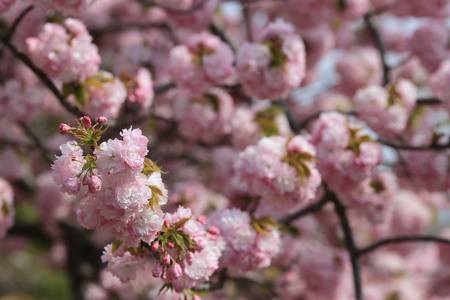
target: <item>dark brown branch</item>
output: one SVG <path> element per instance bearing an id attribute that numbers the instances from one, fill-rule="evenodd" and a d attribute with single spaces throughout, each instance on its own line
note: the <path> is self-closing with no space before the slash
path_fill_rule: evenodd
<path id="1" fill-rule="evenodd" d="M 325 195 L 318 201 L 310 205 L 305 207 L 297 212 L 278 221 L 278 223 L 285 224 L 289 224 L 294 221 L 304 216 L 317 212 L 322 209 L 323 206 L 331 200 L 327 192 Z"/>
<path id="2" fill-rule="evenodd" d="M 224 285 L 227 278 L 226 271 L 228 270 L 225 268 L 223 269 L 222 269 L 219 275 L 219 279 L 217 283 L 215 283 L 208 281 L 196 286 L 193 290 L 199 292 L 209 291 L 213 291 L 217 290 L 222 289 Z"/>
<path id="3" fill-rule="evenodd" d="M 414 146 L 406 145 L 386 140 L 382 138 L 378 139 L 378 142 L 384 145 L 394 148 L 398 150 L 422 151 L 428 151 L 433 150 L 440 151 L 448 149 L 450 149 L 450 143 L 448 143 L 444 145 L 440 145 L 436 144 L 427 146 L 419 147 L 421 146 Z"/>
<path id="4" fill-rule="evenodd" d="M 139 0 L 142 4 L 146 5 L 159 7 L 172 14 L 190 14 L 202 8 L 209 0 L 202 0 L 188 9 L 181 9 L 168 6 L 165 5 L 158 2 L 145 0 Z"/>
<path id="5" fill-rule="evenodd" d="M 387 65 L 386 58 L 385 48 L 380 34 L 378 30 L 373 23 L 372 18 L 374 14 L 373 12 L 369 12 L 364 16 L 364 20 L 367 27 L 374 41 L 380 55 L 381 61 L 382 61 L 383 77 L 383 84 L 384 86 L 388 84 L 390 80 L 389 79 L 389 75 L 390 67 Z"/>
<path id="6" fill-rule="evenodd" d="M 282 99 L 280 99 L 274 102 L 274 104 L 279 106 L 283 108 L 285 112 L 285 114 L 288 120 L 291 130 L 296 134 L 298 134 L 302 128 L 294 115 L 291 110 L 290 110 Z"/>
<path id="7" fill-rule="evenodd" d="M 369 253 L 379 248 L 379 247 L 387 245 L 396 243 L 413 242 L 434 242 L 446 244 L 450 245 L 450 240 L 439 237 L 431 236 L 399 236 L 401 237 L 388 238 L 377 242 L 372 245 L 369 246 L 359 250 L 357 253 L 358 257 Z"/>
<path id="8" fill-rule="evenodd" d="M 243 12 L 247 39 L 249 42 L 253 42 L 254 38 L 253 37 L 253 33 L 252 31 L 250 11 L 249 4 L 246 0 L 245 3 L 243 5 Z"/>
<path id="9" fill-rule="evenodd" d="M 176 87 L 175 83 L 171 82 L 165 84 L 157 86 L 154 87 L 154 91 L 155 95 L 161 94 L 172 89 Z"/>
<path id="10" fill-rule="evenodd" d="M 327 192 L 329 196 L 335 207 L 335 211 L 339 217 L 340 223 L 344 233 L 344 237 L 347 248 L 352 266 L 353 277 L 356 299 L 361 300 L 363 299 L 361 277 L 359 264 L 358 259 L 358 254 L 359 252 L 354 241 L 352 229 L 351 229 L 347 215 L 345 206 L 344 206 L 333 192 Z"/>
<path id="11" fill-rule="evenodd" d="M 26 15 L 32 10 L 34 9 L 34 5 L 30 5 L 22 11 L 18 17 L 16 18 L 6 34 L 5 37 L 6 40 L 10 41 L 14 34 L 17 28 Z M 2 56 L 4 48 L 3 46 L 0 50 L 0 56 Z"/>
<path id="12" fill-rule="evenodd" d="M 1 36 L 1 41 L 14 55 L 16 57 L 21 61 L 34 72 L 34 73 L 49 90 L 54 94 L 61 104 L 64 107 L 70 112 L 77 117 L 81 117 L 85 115 L 76 107 L 69 104 L 59 90 L 48 76 L 42 70 L 35 66 L 29 57 L 19 51 L 5 36 Z"/>
<path id="13" fill-rule="evenodd" d="M 214 20 L 210 23 L 209 28 L 211 32 L 219 37 L 221 37 L 219 38 L 230 46 L 234 53 L 237 53 L 238 46 L 236 44 L 222 28 L 214 21 Z"/>
<path id="14" fill-rule="evenodd" d="M 442 104 L 442 100 L 441 100 L 437 98 L 429 97 L 431 98 L 421 98 L 417 99 L 417 104 L 420 105 L 438 105 Z"/>
<path id="15" fill-rule="evenodd" d="M 42 155 L 46 160 L 47 163 L 51 164 L 55 154 L 51 151 L 48 149 L 46 147 L 42 142 L 40 139 L 34 132 L 27 124 L 23 122 L 19 122 L 19 124 L 22 129 L 27 136 L 32 140 L 34 144 L 40 151 Z"/>

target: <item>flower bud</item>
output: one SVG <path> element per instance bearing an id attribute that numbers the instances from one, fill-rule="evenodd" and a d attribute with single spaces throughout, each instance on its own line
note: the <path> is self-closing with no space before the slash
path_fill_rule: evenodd
<path id="1" fill-rule="evenodd" d="M 65 135 L 69 133 L 71 129 L 71 127 L 69 125 L 62 123 L 59 126 L 59 130 L 61 135 Z"/>
<path id="2" fill-rule="evenodd" d="M 97 123 L 99 123 L 101 125 L 107 122 L 107 118 L 106 118 L 102 116 L 97 119 Z"/>
<path id="3" fill-rule="evenodd" d="M 87 116 L 83 116 L 85 117 L 81 117 L 80 120 L 82 123 L 86 128 L 91 128 L 91 119 Z"/>
<path id="4" fill-rule="evenodd" d="M 91 193 L 95 193 L 101 190 L 102 184 L 102 183 L 101 179 L 97 176 L 94 175 L 90 177 L 88 184 L 89 186 L 89 190 Z"/>
<path id="5" fill-rule="evenodd" d="M 174 248 L 174 244 L 172 242 L 168 242 L 167 245 L 169 249 L 173 249 Z"/>
<path id="6" fill-rule="evenodd" d="M 196 244 L 196 249 L 197 251 L 201 251 L 205 248 L 206 244 L 206 240 L 204 238 L 200 237 L 196 237 L 195 239 L 194 237 L 194 240 Z"/>
<path id="7" fill-rule="evenodd" d="M 163 258 L 161 263 L 164 265 L 169 265 L 171 260 L 171 258 L 169 254 L 166 254 Z"/>
<path id="8" fill-rule="evenodd" d="M 158 241 L 154 242 L 151 246 L 151 250 L 154 254 L 155 253 L 158 251 L 159 246 L 159 242 Z"/>
<path id="9" fill-rule="evenodd" d="M 164 222 L 164 227 L 169 228 L 170 226 L 169 222 L 166 220 Z"/>
<path id="10" fill-rule="evenodd" d="M 163 272 L 163 268 L 161 264 L 159 263 L 157 263 L 154 267 L 152 271 L 152 273 L 153 277 L 158 278 L 162 276 Z"/>
<path id="11" fill-rule="evenodd" d="M 177 263 L 175 263 L 168 269 L 167 274 L 167 279 L 170 280 L 174 280 L 179 279 L 182 275 L 183 272 L 181 266 Z"/>
<path id="12" fill-rule="evenodd" d="M 207 218 L 203 215 L 197 217 L 197 221 L 204 225 L 206 224 L 207 220 Z"/>
<path id="13" fill-rule="evenodd" d="M 186 260 L 189 265 L 193 265 L 192 264 L 194 260 L 194 254 L 192 252 L 188 252 L 186 255 Z"/>
<path id="14" fill-rule="evenodd" d="M 219 235 L 220 231 L 219 228 L 218 228 L 214 226 L 212 228 L 211 226 L 208 230 L 209 233 L 213 235 Z"/>

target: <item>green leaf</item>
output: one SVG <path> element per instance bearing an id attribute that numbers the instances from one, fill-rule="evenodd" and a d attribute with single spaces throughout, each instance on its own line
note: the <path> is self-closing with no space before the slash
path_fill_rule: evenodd
<path id="1" fill-rule="evenodd" d="M 210 104 L 213 108 L 215 112 L 219 112 L 219 99 L 216 95 L 209 93 L 208 93 L 203 96 L 207 99 L 208 104 Z"/>
<path id="2" fill-rule="evenodd" d="M 370 185 L 374 190 L 376 194 L 378 194 L 384 191 L 385 189 L 386 191 L 386 188 L 384 184 L 378 181 L 372 181 L 370 184 Z"/>
<path id="3" fill-rule="evenodd" d="M 85 86 L 82 84 L 74 84 L 73 87 L 73 95 L 74 95 L 77 107 L 80 108 L 89 101 L 89 93 Z"/>
<path id="4" fill-rule="evenodd" d="M 345 11 L 346 10 L 348 6 L 346 1 L 348 0 L 337 0 L 335 4 L 335 5 L 337 9 L 337 10 L 341 11 Z"/>
<path id="5" fill-rule="evenodd" d="M 192 218 L 184 218 L 180 220 L 175 223 L 174 230 L 177 230 L 184 226 L 186 222 L 190 220 Z"/>
<path id="6" fill-rule="evenodd" d="M 286 64 L 287 60 L 287 56 L 284 53 L 282 48 L 283 40 L 277 37 L 276 37 L 269 40 L 263 42 L 263 44 L 267 46 L 269 48 L 270 54 L 271 59 L 269 63 L 269 67 L 274 68 L 283 68 Z"/>
<path id="7" fill-rule="evenodd" d="M 9 215 L 10 211 L 8 206 L 6 202 L 3 202 L 3 204 L 1 208 L 2 211 L 4 215 L 7 215 L 5 216 Z"/>
<path id="8" fill-rule="evenodd" d="M 163 285 L 160 289 L 157 295 L 158 296 L 160 296 L 161 293 L 164 293 L 170 289 L 172 292 L 173 290 L 173 285 L 171 284 L 167 284 L 167 283 Z"/>
<path id="9" fill-rule="evenodd" d="M 282 107 L 275 105 L 271 105 L 268 109 L 258 112 L 255 116 L 254 121 L 259 125 L 264 136 L 268 136 L 278 135 L 279 133 L 278 127 L 275 121 L 277 116 L 280 114 L 284 113 L 285 111 Z"/>
<path id="10" fill-rule="evenodd" d="M 113 255 L 121 245 L 124 242 L 121 240 L 114 240 L 112 244 L 112 246 L 111 251 Z"/>

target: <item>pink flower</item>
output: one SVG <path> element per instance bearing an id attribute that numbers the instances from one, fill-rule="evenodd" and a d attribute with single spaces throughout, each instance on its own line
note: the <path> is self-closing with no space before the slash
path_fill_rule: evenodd
<path id="1" fill-rule="evenodd" d="M 382 76 L 380 55 L 375 48 L 365 47 L 361 47 L 359 48 L 355 48 L 344 53 L 344 54 L 339 60 L 336 65 L 336 70 L 340 77 L 340 82 L 337 88 L 337 90 L 349 96 L 353 96 L 358 89 L 371 85 L 381 84 Z"/>
<path id="2" fill-rule="evenodd" d="M 268 99 L 275 100 L 281 97 L 285 97 L 294 89 L 299 86 L 305 74 L 305 51 L 303 42 L 299 36 L 295 34 L 294 28 L 289 24 L 280 19 L 275 22 L 269 24 L 261 33 L 258 39 L 259 43 L 245 43 L 239 51 L 237 59 L 237 68 L 245 90 L 250 96 L 262 99 Z"/>
<path id="3" fill-rule="evenodd" d="M 108 72 L 100 71 L 87 80 L 85 84 L 87 90 L 89 94 L 89 100 L 83 104 L 83 109 L 89 112 L 91 117 L 96 118 L 101 116 L 114 119 L 118 116 L 120 108 L 126 99 L 127 93 L 124 84 L 117 78 Z"/>
<path id="4" fill-rule="evenodd" d="M 163 268 L 161 264 L 157 263 L 154 267 L 152 271 L 152 276 L 156 278 L 158 278 L 162 276 L 163 272 Z"/>
<path id="5" fill-rule="evenodd" d="M 31 58 L 37 67 L 41 68 L 51 77 L 66 82 L 80 82 L 97 72 L 100 62 L 100 58 L 97 47 L 92 42 L 92 38 L 88 33 L 84 25 L 78 20 L 67 18 L 64 23 L 65 27 L 54 23 L 47 23 L 37 38 L 27 38 L 26 41 Z M 65 30 L 69 29 L 69 33 Z"/>
<path id="6" fill-rule="evenodd" d="M 250 224 L 250 217 L 247 212 L 242 211 L 236 208 L 231 209 L 219 210 L 210 216 L 208 226 L 213 226 L 218 228 L 222 237 L 226 243 L 222 256 L 220 260 L 220 265 L 227 268 L 227 274 L 236 277 L 243 275 L 244 273 L 269 266 L 272 257 L 276 255 L 279 249 L 279 234 L 278 230 L 274 229 L 265 234 L 258 234 L 254 228 Z"/>
<path id="7" fill-rule="evenodd" d="M 0 15 L 3 14 L 9 10 L 9 8 L 18 0 L 1 0 L 0 3 Z"/>
<path id="8" fill-rule="evenodd" d="M 198 96 L 188 93 L 179 92 L 176 100 L 174 109 L 175 113 L 175 118 L 179 121 L 178 126 L 181 135 L 192 141 L 200 141 L 211 144 L 219 141 L 231 130 L 230 123 L 233 111 L 233 101 L 230 95 L 223 90 L 214 88 L 209 90 L 202 96 Z"/>
<path id="9" fill-rule="evenodd" d="M 450 59 L 444 61 L 440 64 L 438 69 L 430 78 L 430 84 L 433 91 L 438 98 L 443 101 L 444 106 L 449 110 L 450 108 L 450 88 L 448 84 L 450 80 Z"/>
<path id="10" fill-rule="evenodd" d="M 203 32 L 192 36 L 187 40 L 185 45 L 180 45 L 173 48 L 170 53 L 169 64 L 169 72 L 177 85 L 188 90 L 195 93 L 204 92 L 213 86 L 221 84 L 233 73 L 234 69 L 232 65 L 234 58 L 231 48 L 217 37 L 206 32 Z"/>
<path id="11" fill-rule="evenodd" d="M 90 177 L 88 182 L 89 190 L 91 193 L 95 193 L 100 191 L 102 186 L 102 182 L 100 178 L 99 177 L 94 175 Z"/>
<path id="12" fill-rule="evenodd" d="M 52 175 L 55 181 L 60 187 L 62 191 L 71 194 L 75 194 L 80 190 L 81 181 L 78 177 L 82 170 L 82 168 L 85 162 L 83 155 L 83 150 L 78 146 L 77 146 L 75 141 L 72 141 L 60 146 L 62 154 L 61 156 L 57 156 L 57 159 L 52 166 Z"/>
<path id="13" fill-rule="evenodd" d="M 68 134 L 71 129 L 71 127 L 69 125 L 62 123 L 59 126 L 59 130 L 61 134 L 61 135 L 65 135 Z"/>

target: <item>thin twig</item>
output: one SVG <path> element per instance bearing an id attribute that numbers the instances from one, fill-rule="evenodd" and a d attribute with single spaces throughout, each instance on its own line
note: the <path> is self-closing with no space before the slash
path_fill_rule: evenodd
<path id="1" fill-rule="evenodd" d="M 375 43 L 381 58 L 383 71 L 383 84 L 384 86 L 388 84 L 390 80 L 389 79 L 389 75 L 390 67 L 387 65 L 386 58 L 385 48 L 380 34 L 378 30 L 372 22 L 373 12 L 369 12 L 364 16 L 364 20 L 369 31 Z"/>
<path id="2" fill-rule="evenodd" d="M 344 237 L 347 248 L 352 266 L 353 277 L 356 299 L 361 300 L 363 299 L 361 277 L 359 264 L 358 259 L 358 250 L 355 243 L 352 230 L 350 226 L 345 207 L 333 192 L 329 191 L 328 194 L 330 196 L 330 200 L 334 203 L 335 209 L 338 216 L 344 233 Z"/>
<path id="3" fill-rule="evenodd" d="M 296 134 L 298 134 L 302 128 L 299 123 L 298 121 L 292 112 L 282 99 L 278 99 L 278 100 L 274 102 L 274 104 L 280 106 L 285 112 L 285 114 L 287 118 L 292 131 Z"/>
<path id="4" fill-rule="evenodd" d="M 154 94 L 157 95 L 163 93 L 172 89 L 176 87 L 175 83 L 171 82 L 157 86 L 154 87 Z"/>
<path id="5" fill-rule="evenodd" d="M 246 0 L 245 3 L 243 5 L 243 12 L 247 39 L 249 42 L 253 42 L 254 40 L 252 30 L 251 20 L 249 4 Z"/>
<path id="6" fill-rule="evenodd" d="M 443 103 L 441 99 L 436 98 L 432 97 L 428 98 L 420 98 L 416 101 L 418 105 L 439 105 Z"/>
<path id="7" fill-rule="evenodd" d="M 369 253 L 373 251 L 382 246 L 383 246 L 396 243 L 413 242 L 434 242 L 446 244 L 450 245 L 450 240 L 439 237 L 431 236 L 402 236 L 398 237 L 388 238 L 377 242 L 372 245 L 369 246 L 359 250 L 357 253 L 358 257 Z"/>
<path id="8" fill-rule="evenodd" d="M 9 41 L 10 41 L 14 34 L 18 26 L 24 18 L 30 11 L 34 9 L 34 6 L 32 5 L 27 6 L 14 21 L 10 28 L 5 36 L 5 39 Z M 4 48 L 3 46 L 0 50 L 0 56 L 2 56 Z"/>
<path id="9" fill-rule="evenodd" d="M 59 101 L 63 107 L 64 107 L 70 112 L 77 117 L 81 117 L 85 115 L 75 106 L 73 106 L 66 101 L 65 97 L 61 94 L 59 90 L 48 76 L 40 69 L 34 65 L 30 58 L 18 50 L 5 36 L 1 36 L 1 41 L 14 55 L 16 57 L 23 62 L 26 66 L 30 68 L 34 73 L 41 81 L 55 96 Z"/>
<path id="10" fill-rule="evenodd" d="M 219 26 L 215 20 L 212 20 L 212 21 L 209 26 L 209 28 L 211 32 L 219 37 L 221 37 L 219 38 L 230 46 L 234 53 L 237 53 L 238 46 L 236 44 L 227 33 L 224 29 Z"/>
<path id="11" fill-rule="evenodd" d="M 145 0 L 140 0 L 141 3 L 146 5 L 159 7 L 172 14 L 190 14 L 202 8 L 209 0 L 202 0 L 188 9 L 181 9 L 168 6 L 165 5 L 158 2 Z"/>
<path id="12" fill-rule="evenodd" d="M 55 154 L 51 151 L 44 145 L 40 139 L 34 132 L 27 124 L 23 122 L 19 122 L 20 127 L 21 127 L 24 132 L 33 142 L 36 147 L 40 150 L 42 155 L 46 160 L 49 164 L 51 164 Z"/>
<path id="13" fill-rule="evenodd" d="M 289 224 L 294 221 L 302 217 L 316 212 L 322 209 L 323 206 L 331 200 L 328 194 L 326 192 L 325 195 L 318 201 L 310 205 L 303 208 L 295 213 L 280 220 L 278 223 L 285 224 Z"/>
<path id="14" fill-rule="evenodd" d="M 418 146 L 414 146 L 401 144 L 383 139 L 384 138 L 379 138 L 378 141 L 380 143 L 387 146 L 400 150 L 422 151 L 428 151 L 433 150 L 440 151 L 448 149 L 450 149 L 450 142 L 444 145 L 434 144 L 435 145 L 424 146 L 422 147 Z"/>

